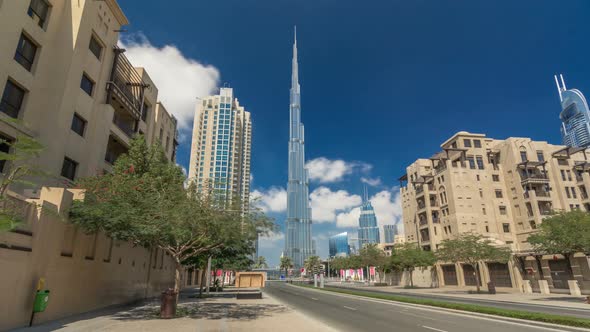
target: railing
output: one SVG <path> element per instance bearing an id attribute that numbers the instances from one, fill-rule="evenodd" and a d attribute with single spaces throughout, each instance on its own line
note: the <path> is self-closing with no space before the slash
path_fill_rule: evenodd
<path id="1" fill-rule="evenodd" d="M 133 128 L 135 125 L 123 120 L 115 113 L 113 117 L 113 123 L 120 129 L 128 136 L 131 138 L 135 133 L 135 129 Z"/>
<path id="2" fill-rule="evenodd" d="M 420 220 L 419 221 L 419 226 L 423 226 L 428 224 L 428 223 L 427 219 L 422 219 Z"/>
<path id="3" fill-rule="evenodd" d="M 536 191 L 535 193 L 537 197 L 551 197 L 550 192 L 546 191 Z"/>
<path id="4" fill-rule="evenodd" d="M 579 182 L 583 182 L 583 180 L 584 180 L 582 176 L 576 174 L 576 181 Z"/>
<path id="5" fill-rule="evenodd" d="M 547 209 L 541 209 L 540 212 L 540 214 L 545 216 L 550 215 L 551 215 L 552 211 Z"/>
<path id="6" fill-rule="evenodd" d="M 422 185 L 421 185 L 417 187 L 416 190 L 416 194 L 418 194 L 423 193 L 424 189 Z"/>
<path id="7" fill-rule="evenodd" d="M 432 219 L 433 223 L 440 223 L 440 217 L 434 217 L 433 215 Z"/>
<path id="8" fill-rule="evenodd" d="M 424 209 L 426 207 L 424 202 L 418 202 L 418 203 L 417 205 L 419 210 Z"/>
<path id="9" fill-rule="evenodd" d="M 131 113 L 135 118 L 140 119 L 141 115 L 142 104 L 144 89 L 150 85 L 145 84 L 142 79 L 128 59 L 123 54 L 123 50 L 116 47 L 114 48 L 115 58 L 109 82 L 107 84 L 107 103 L 112 103 L 111 98 L 112 94 L 114 94 L 121 99 L 122 104 L 128 108 Z"/>
<path id="10" fill-rule="evenodd" d="M 431 207 L 436 207 L 438 206 L 438 202 L 436 201 L 431 201 L 429 202 Z"/>
<path id="11" fill-rule="evenodd" d="M 435 188 L 433 184 L 428 184 L 428 190 L 430 191 L 434 191 L 435 189 L 433 188 Z"/>

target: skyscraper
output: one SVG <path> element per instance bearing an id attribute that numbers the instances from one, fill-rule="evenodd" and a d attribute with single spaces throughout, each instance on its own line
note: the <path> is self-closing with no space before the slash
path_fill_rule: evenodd
<path id="1" fill-rule="evenodd" d="M 365 188 L 363 200 L 361 207 L 361 214 L 359 218 L 358 240 L 359 244 L 358 250 L 363 248 L 367 244 L 378 244 L 380 241 L 379 228 L 377 223 L 377 219 L 373 208 L 371 203 L 368 197 L 367 189 Z"/>
<path id="2" fill-rule="evenodd" d="M 245 110 L 234 97 L 232 88 L 223 87 L 217 95 L 208 96 L 200 100 L 197 104 L 195 113 L 189 170 L 189 179 L 196 182 L 198 189 L 204 191 L 212 189 L 215 195 L 228 201 L 239 198 L 246 209 L 249 200 L 250 180 L 251 130 L 251 122 L 250 113 Z"/>
<path id="3" fill-rule="evenodd" d="M 293 47 L 292 72 L 292 82 L 290 92 L 290 132 L 288 164 L 288 177 L 287 192 L 288 196 L 287 207 L 285 250 L 284 254 L 292 259 L 293 263 L 296 267 L 301 267 L 306 258 L 314 254 L 313 246 L 311 236 L 311 210 L 308 198 L 308 171 L 305 167 L 304 140 L 304 127 L 301 121 L 300 90 L 298 75 L 297 45 L 296 30 Z"/>
<path id="4" fill-rule="evenodd" d="M 336 257 L 345 257 L 350 255 L 350 248 L 348 240 L 348 232 L 344 232 L 339 234 L 329 237 L 329 255 L 331 258 Z"/>
<path id="5" fill-rule="evenodd" d="M 384 243 L 394 243 L 395 235 L 397 235 L 398 230 L 397 229 L 397 225 L 383 225 L 384 239 Z"/>
<path id="6" fill-rule="evenodd" d="M 590 146 L 590 112 L 587 101 L 582 93 L 576 89 L 567 89 L 562 75 L 558 78 L 556 74 L 554 77 L 558 89 L 562 110 L 560 114 L 560 118 L 562 122 L 561 130 L 562 140 L 564 145 L 574 147 L 586 147 Z"/>

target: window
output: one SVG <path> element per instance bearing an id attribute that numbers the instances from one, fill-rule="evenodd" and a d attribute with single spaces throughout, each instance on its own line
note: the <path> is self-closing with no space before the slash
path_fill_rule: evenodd
<path id="1" fill-rule="evenodd" d="M 566 194 L 567 198 L 571 198 L 570 190 L 569 187 L 565 187 Z"/>
<path id="2" fill-rule="evenodd" d="M 18 43 L 14 59 L 26 69 L 30 72 L 33 65 L 35 57 L 37 51 L 37 47 L 33 41 L 23 34 L 21 32 L 21 36 Z"/>
<path id="3" fill-rule="evenodd" d="M 506 223 L 503 223 L 503 229 L 504 233 L 510 233 L 510 224 Z"/>
<path id="4" fill-rule="evenodd" d="M 495 191 L 496 198 L 501 198 L 503 197 L 502 190 L 498 190 L 500 189 L 496 190 Z"/>
<path id="5" fill-rule="evenodd" d="M 142 121 L 147 122 L 147 118 L 149 113 L 149 104 L 148 106 L 145 102 L 143 105 L 142 111 L 141 118 Z"/>
<path id="6" fill-rule="evenodd" d="M 80 84 L 81 89 L 85 91 L 89 96 L 92 96 L 94 85 L 95 83 L 88 77 L 86 73 L 83 73 L 81 81 L 81 86 Z"/>
<path id="7" fill-rule="evenodd" d="M 67 157 L 64 157 L 64 161 L 62 167 L 61 175 L 66 178 L 73 180 L 75 179 L 76 171 L 78 164 L 77 162 Z"/>
<path id="8" fill-rule="evenodd" d="M 506 206 L 499 206 L 499 211 L 501 215 L 506 215 L 507 213 L 507 211 Z"/>
<path id="9" fill-rule="evenodd" d="M 486 233 L 489 233 L 489 226 L 486 225 L 485 228 Z"/>
<path id="10" fill-rule="evenodd" d="M 467 139 L 464 139 L 464 147 L 471 147 L 471 140 Z"/>
<path id="11" fill-rule="evenodd" d="M 562 170 L 559 172 L 561 173 L 561 177 L 563 181 L 566 181 L 566 177 L 565 172 L 566 171 Z"/>
<path id="12" fill-rule="evenodd" d="M 87 122 L 80 116 L 76 113 L 74 113 L 71 125 L 71 130 L 75 132 L 79 135 L 83 137 L 84 135 L 86 124 Z"/>
<path id="13" fill-rule="evenodd" d="M 44 27 L 46 19 L 48 15 L 49 7 L 48 3 L 44 0 L 31 0 L 29 8 L 27 13 L 33 20 L 37 22 L 40 27 Z"/>
<path id="14" fill-rule="evenodd" d="M 482 213 L 483 215 L 487 215 L 487 213 L 485 208 L 486 207 L 482 208 Z"/>
<path id="15" fill-rule="evenodd" d="M 473 140 L 474 147 L 477 148 L 481 148 L 481 141 L 479 140 Z"/>
<path id="16" fill-rule="evenodd" d="M 100 60 L 103 48 L 102 45 L 94 35 L 92 35 L 90 39 L 89 48 L 92 53 L 96 56 L 96 58 Z"/>
<path id="17" fill-rule="evenodd" d="M 577 197 L 576 191 L 575 187 L 571 187 L 571 193 L 573 198 L 576 199 Z"/>
<path id="18" fill-rule="evenodd" d="M 480 181 L 480 176 L 478 173 L 476 176 L 476 180 L 479 181 Z"/>
<path id="19" fill-rule="evenodd" d="M 457 146 L 457 142 L 455 141 L 451 144 L 451 148 L 455 148 L 456 150 Z"/>
<path id="20" fill-rule="evenodd" d="M 521 161 L 524 162 L 528 160 L 526 151 L 520 151 Z"/>
<path id="21" fill-rule="evenodd" d="M 541 162 L 545 161 L 543 151 L 537 151 L 537 158 L 539 162 Z"/>
<path id="22" fill-rule="evenodd" d="M 492 175 L 492 178 L 493 182 L 499 182 L 500 180 L 500 179 L 499 175 L 494 175 L 496 174 Z"/>
<path id="23" fill-rule="evenodd" d="M 566 159 L 558 159 L 558 165 L 566 166 L 569 165 L 568 160 Z"/>
<path id="24" fill-rule="evenodd" d="M 25 91 L 21 88 L 14 84 L 12 81 L 8 80 L 5 87 L 0 104 L 0 111 L 10 116 L 10 117 L 17 118 L 22 105 L 24 99 Z"/>
<path id="25" fill-rule="evenodd" d="M 6 137 L 2 135 L 0 135 L 0 152 L 6 153 L 6 154 L 10 153 L 10 144 L 14 141 L 10 138 Z M 7 160 L 0 160 L 0 172 L 4 172 L 4 170 Z"/>
<path id="26" fill-rule="evenodd" d="M 476 156 L 476 160 L 478 168 L 479 169 L 483 170 L 484 168 L 483 157 L 481 156 Z"/>
<path id="27" fill-rule="evenodd" d="M 474 169 L 476 168 L 475 165 L 475 161 L 473 156 L 468 156 L 467 159 L 469 163 L 470 169 Z"/>

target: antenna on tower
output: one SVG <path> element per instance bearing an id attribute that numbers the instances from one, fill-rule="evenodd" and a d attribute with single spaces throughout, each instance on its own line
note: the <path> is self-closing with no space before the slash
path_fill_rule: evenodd
<path id="1" fill-rule="evenodd" d="M 566 85 L 564 81 L 563 75 L 561 74 L 560 73 L 560 77 L 562 84 L 562 86 L 564 91 L 567 90 Z"/>
<path id="2" fill-rule="evenodd" d="M 363 198 L 364 202 L 368 202 L 368 193 L 367 186 L 368 185 L 364 184 L 363 189 Z"/>
<path id="3" fill-rule="evenodd" d="M 562 94 L 562 87 L 560 85 L 557 75 L 554 75 L 555 82 L 557 87 L 560 99 L 560 101 L 563 101 Z"/>

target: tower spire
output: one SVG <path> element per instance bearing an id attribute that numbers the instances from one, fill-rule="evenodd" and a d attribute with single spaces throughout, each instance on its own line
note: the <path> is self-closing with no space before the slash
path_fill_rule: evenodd
<path id="1" fill-rule="evenodd" d="M 291 88 L 294 92 L 299 93 L 299 89 L 298 70 L 298 63 L 297 42 L 297 36 L 296 25 L 294 28 L 294 38 L 293 49 L 292 70 L 292 84 Z"/>

